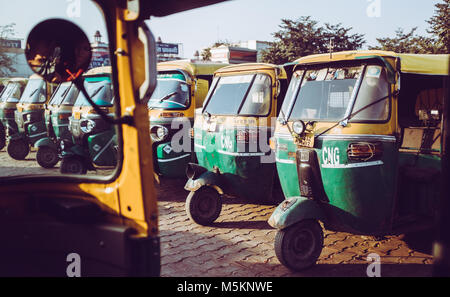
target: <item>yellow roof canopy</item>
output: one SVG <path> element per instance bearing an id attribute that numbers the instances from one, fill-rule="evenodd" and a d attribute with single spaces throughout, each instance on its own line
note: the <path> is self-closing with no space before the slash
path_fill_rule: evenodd
<path id="1" fill-rule="evenodd" d="M 401 72 L 405 73 L 409 73 L 433 75 L 449 75 L 449 59 L 450 55 L 446 54 L 437 55 L 429 54 L 401 54 L 389 51 L 369 50 L 362 50 L 360 51 L 350 51 L 336 52 L 332 53 L 331 58 L 329 53 L 306 56 L 298 59 L 294 63 L 299 64 L 318 63 L 322 63 L 349 60 L 357 60 L 377 56 L 385 58 L 400 58 Z"/>

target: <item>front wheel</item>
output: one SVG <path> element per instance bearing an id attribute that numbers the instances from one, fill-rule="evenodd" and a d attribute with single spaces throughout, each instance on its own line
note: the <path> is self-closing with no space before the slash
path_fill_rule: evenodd
<path id="1" fill-rule="evenodd" d="M 287 228 L 278 231 L 275 238 L 275 252 L 277 257 L 282 264 L 292 270 L 299 271 L 315 264 L 321 253 L 323 246 L 323 232 L 319 223 L 315 220 L 303 220 Z"/>
<path id="2" fill-rule="evenodd" d="M 42 146 L 38 148 L 38 150 L 36 156 L 37 163 L 42 167 L 45 168 L 50 168 L 54 167 L 59 160 L 59 158 L 57 150 L 47 146 Z"/>
<path id="3" fill-rule="evenodd" d="M 29 153 L 30 150 L 29 145 L 26 141 L 22 139 L 17 139 L 19 140 L 11 140 L 8 142 L 7 151 L 8 153 L 13 159 L 18 160 L 24 160 Z"/>
<path id="4" fill-rule="evenodd" d="M 64 174 L 86 174 L 87 172 L 87 168 L 86 164 L 82 158 L 73 156 L 71 157 L 66 157 L 62 159 L 60 168 L 60 172 Z"/>
<path id="5" fill-rule="evenodd" d="M 211 224 L 217 219 L 220 214 L 222 207 L 222 202 L 221 195 L 217 191 L 212 188 L 208 187 L 203 187 L 196 191 L 191 191 L 188 196 L 186 202 L 185 208 L 187 214 L 190 219 L 198 224 L 206 226 Z"/>

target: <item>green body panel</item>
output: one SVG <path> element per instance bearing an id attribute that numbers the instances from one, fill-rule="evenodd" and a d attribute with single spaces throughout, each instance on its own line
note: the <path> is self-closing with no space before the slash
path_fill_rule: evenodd
<path id="1" fill-rule="evenodd" d="M 289 201 L 289 207 L 286 207 L 284 203 L 280 204 L 274 211 L 269 219 L 268 223 L 273 227 L 279 229 L 283 229 L 292 225 L 299 221 L 308 219 L 312 219 L 325 220 L 325 214 L 321 208 L 320 204 L 314 200 L 303 197 L 292 197 Z"/>
<path id="2" fill-rule="evenodd" d="M 115 152 L 114 146 L 117 145 L 117 137 L 115 133 L 115 129 L 112 129 L 96 134 L 88 136 L 88 144 L 89 156 L 92 162 L 97 165 L 102 166 L 115 166 L 117 161 L 116 150 Z"/>
<path id="3" fill-rule="evenodd" d="M 198 164 L 212 171 L 216 168 L 220 171 L 221 184 L 225 193 L 228 194 L 258 200 L 267 200 L 272 194 L 273 184 L 275 173 L 275 164 L 271 163 L 264 163 L 261 158 L 265 154 L 260 152 L 256 142 L 254 149 L 239 149 L 236 140 L 236 128 L 218 124 L 214 132 L 212 132 L 195 127 L 195 148 Z"/>
<path id="4" fill-rule="evenodd" d="M 172 121 L 177 119 L 167 119 L 165 120 L 151 120 L 151 126 L 159 125 L 166 127 L 169 131 L 169 137 L 166 141 L 154 143 L 153 148 L 153 156 L 155 164 L 154 170 L 165 177 L 172 177 L 174 178 L 185 177 L 185 171 L 186 167 L 189 162 L 194 162 L 195 158 L 192 136 L 186 135 L 180 139 L 180 142 L 175 145 L 183 145 L 182 141 L 188 141 L 189 143 L 186 151 L 176 152 L 173 149 L 173 145 L 171 144 L 173 135 L 177 134 L 179 131 L 174 131 L 171 127 Z M 185 119 L 189 121 L 189 127 L 192 127 L 194 120 L 195 119 L 186 117 Z M 189 128 L 183 127 L 185 131 L 189 131 Z"/>
<path id="5" fill-rule="evenodd" d="M 18 128 L 17 124 L 15 120 L 14 113 L 10 114 L 7 116 L 6 116 L 3 108 L 0 108 L 0 119 L 8 134 L 9 136 L 18 132 Z"/>
<path id="6" fill-rule="evenodd" d="M 391 228 L 394 201 L 397 188 L 398 155 L 394 141 L 382 141 L 383 153 L 380 159 L 364 161 L 349 161 L 347 155 L 347 149 L 350 142 L 369 141 L 365 138 L 348 140 L 344 137 L 325 137 L 316 140 L 314 149 L 317 154 L 323 186 L 329 203 L 324 203 L 324 209 L 327 215 L 326 223 L 332 228 L 346 229 L 356 232 L 369 233 L 385 231 Z M 296 147 L 291 139 L 277 137 L 277 165 L 282 187 L 286 198 L 300 196 L 300 192 L 295 155 Z"/>
<path id="7" fill-rule="evenodd" d="M 87 157 L 85 151 L 82 146 L 78 145 L 74 145 L 69 148 L 70 149 L 64 149 L 61 153 L 61 155 L 64 159 L 64 157 L 79 156 L 83 158 L 85 158 Z"/>
<path id="8" fill-rule="evenodd" d="M 44 137 L 35 142 L 34 145 L 35 148 L 43 147 L 45 146 L 50 147 L 56 150 L 58 149 L 58 148 L 54 141 L 53 141 L 49 138 L 48 137 Z"/>
<path id="9" fill-rule="evenodd" d="M 28 125 L 27 128 L 27 137 L 28 135 L 30 145 L 34 145 L 35 142 L 42 138 L 43 138 L 47 137 L 46 128 L 44 120 L 34 122 Z"/>
<path id="10" fill-rule="evenodd" d="M 185 169 L 188 163 L 192 162 L 193 156 L 193 152 L 175 152 L 172 147 L 170 142 L 166 142 L 158 145 L 156 149 L 156 153 L 159 171 L 163 176 L 172 177 L 185 177 Z"/>
<path id="11" fill-rule="evenodd" d="M 59 119 L 59 117 L 60 113 L 55 113 L 55 112 L 51 114 L 50 119 L 52 122 L 52 127 L 54 132 L 57 139 L 63 138 L 68 140 L 72 138 L 70 132 L 68 128 L 69 123 L 69 119 L 68 118 L 64 119 Z"/>
<path id="12" fill-rule="evenodd" d="M 440 171 L 441 173 L 441 158 L 437 155 L 426 155 L 414 153 L 399 153 L 399 176 L 398 203 L 400 214 L 413 214 L 432 217 L 435 216 L 436 208 L 440 194 L 441 184 Z"/>

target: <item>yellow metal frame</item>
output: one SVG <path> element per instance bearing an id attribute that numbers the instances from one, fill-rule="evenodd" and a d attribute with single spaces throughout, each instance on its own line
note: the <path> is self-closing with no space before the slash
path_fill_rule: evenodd
<path id="1" fill-rule="evenodd" d="M 139 102 L 135 95 L 140 84 L 144 80 L 143 73 L 133 72 L 133 65 L 141 65 L 135 69 L 141 68 L 145 60 L 145 53 L 137 35 L 138 21 L 127 22 L 122 19 L 125 10 L 119 0 L 109 1 L 98 0 L 97 2 L 104 14 L 109 34 L 110 46 L 116 54 L 112 57 L 113 69 L 113 80 L 115 84 L 115 91 L 119 96 L 116 103 L 118 116 L 132 116 L 134 126 L 124 124 L 119 127 L 119 139 L 122 143 L 123 159 L 118 168 L 113 180 L 97 178 L 70 176 L 36 176 L 4 178 L 0 182 L 0 208 L 7 207 L 14 214 L 26 216 L 26 205 L 30 198 L 36 199 L 65 198 L 88 200 L 98 204 L 106 214 L 105 220 L 124 224 L 134 228 L 136 232 L 135 236 L 156 236 L 158 232 L 158 214 L 155 189 L 153 183 L 153 169 L 149 130 L 147 107 Z"/>

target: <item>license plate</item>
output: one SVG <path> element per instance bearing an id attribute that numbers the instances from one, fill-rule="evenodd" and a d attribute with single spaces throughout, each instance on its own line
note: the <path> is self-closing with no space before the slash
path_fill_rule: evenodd
<path id="1" fill-rule="evenodd" d="M 306 133 L 299 139 L 297 139 L 297 145 L 303 147 L 307 147 L 311 148 L 314 147 L 314 134 L 312 133 Z"/>
<path id="2" fill-rule="evenodd" d="M 78 119 L 76 120 L 80 119 L 80 115 L 82 115 L 78 112 L 77 112 L 75 113 L 74 114 L 74 119 Z"/>

